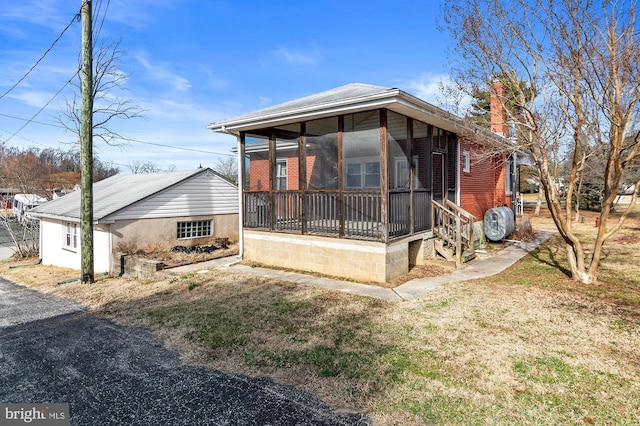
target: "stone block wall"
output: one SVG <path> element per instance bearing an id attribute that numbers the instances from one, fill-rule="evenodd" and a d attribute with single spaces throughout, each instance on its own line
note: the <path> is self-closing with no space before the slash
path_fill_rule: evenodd
<path id="1" fill-rule="evenodd" d="M 409 245 L 407 241 L 401 241 L 388 244 L 377 242 L 352 240 L 306 235 L 292 235 L 250 230 L 244 230 L 244 252 L 243 259 L 248 262 L 252 261 L 261 264 L 304 271 L 316 272 L 327 275 L 362 281 L 386 282 L 408 272 L 409 256 Z"/>

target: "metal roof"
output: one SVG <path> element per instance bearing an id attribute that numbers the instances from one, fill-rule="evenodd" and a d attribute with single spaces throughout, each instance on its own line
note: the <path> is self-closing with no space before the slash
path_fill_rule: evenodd
<path id="1" fill-rule="evenodd" d="M 247 131 L 333 116 L 381 108 L 385 108 L 455 133 L 461 137 L 483 143 L 507 144 L 507 140 L 503 137 L 453 114 L 399 89 L 359 83 L 353 83 L 238 116 L 209 124 L 208 128 L 217 132 L 237 135 L 242 131 Z"/>
<path id="2" fill-rule="evenodd" d="M 208 167 L 194 171 L 171 172 L 144 174 L 118 174 L 100 181 L 93 184 L 93 216 L 94 222 L 98 222 L 110 215 L 129 206 L 180 183 L 185 180 L 206 171 L 216 173 Z M 32 209 L 28 212 L 36 217 L 48 217 L 75 220 L 81 219 L 81 191 L 75 191 Z"/>

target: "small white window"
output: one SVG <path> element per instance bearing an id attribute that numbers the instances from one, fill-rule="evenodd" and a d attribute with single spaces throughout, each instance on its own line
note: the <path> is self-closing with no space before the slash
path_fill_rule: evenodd
<path id="1" fill-rule="evenodd" d="M 470 155 L 469 151 L 464 151 L 463 154 L 463 172 L 468 173 L 470 173 Z"/>
<path id="2" fill-rule="evenodd" d="M 395 157 L 395 174 L 394 189 L 409 188 L 409 178 L 410 180 L 409 170 L 406 157 Z M 419 184 L 418 173 L 418 156 L 413 156 L 414 184 L 414 188 L 418 188 Z"/>
<path id="3" fill-rule="evenodd" d="M 288 186 L 287 182 L 288 174 L 287 159 L 279 159 L 276 161 L 275 180 L 276 186 L 275 190 L 287 190 Z"/>
<path id="4" fill-rule="evenodd" d="M 65 232 L 63 239 L 63 247 L 69 250 L 76 251 L 78 244 L 78 223 L 65 222 L 64 228 Z"/>
<path id="5" fill-rule="evenodd" d="M 346 163 L 345 171 L 346 177 L 346 189 L 380 188 L 380 163 L 378 158 L 374 157 L 366 158 L 354 159 Z"/>
<path id="6" fill-rule="evenodd" d="M 177 239 L 183 239 L 207 237 L 212 236 L 212 223 L 211 219 L 206 221 L 180 222 L 177 223 Z"/>

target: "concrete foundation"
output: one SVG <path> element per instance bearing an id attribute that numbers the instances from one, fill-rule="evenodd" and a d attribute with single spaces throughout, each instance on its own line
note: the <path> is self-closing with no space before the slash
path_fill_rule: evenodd
<path id="1" fill-rule="evenodd" d="M 156 272 L 163 269 L 163 262 L 143 258 L 138 256 L 123 254 L 125 253 L 117 252 L 113 254 L 111 265 L 110 275 L 121 275 L 125 274 L 131 276 L 144 280 L 153 278 Z"/>
<path id="2" fill-rule="evenodd" d="M 410 262 L 415 265 L 424 260 L 423 235 L 416 235 L 388 243 L 344 239 L 307 235 L 293 235 L 251 230 L 244 230 L 244 260 L 261 264 L 298 270 L 316 272 L 327 275 L 362 281 L 384 282 L 392 280 L 408 272 Z"/>

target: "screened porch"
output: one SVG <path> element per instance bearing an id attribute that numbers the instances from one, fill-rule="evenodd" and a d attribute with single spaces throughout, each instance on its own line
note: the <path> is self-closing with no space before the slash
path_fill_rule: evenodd
<path id="1" fill-rule="evenodd" d="M 431 201 L 455 200 L 457 146 L 455 134 L 389 110 L 377 109 L 239 133 L 243 172 L 243 224 L 245 228 L 277 232 L 315 235 L 384 242 L 429 230 L 431 226 Z"/>

